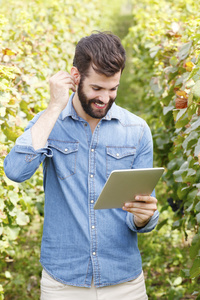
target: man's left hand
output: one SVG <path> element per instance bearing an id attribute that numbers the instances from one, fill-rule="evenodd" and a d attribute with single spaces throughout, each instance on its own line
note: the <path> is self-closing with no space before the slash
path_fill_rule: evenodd
<path id="1" fill-rule="evenodd" d="M 143 196 L 140 195 L 136 196 L 134 201 L 130 202 L 126 202 L 123 207 L 123 211 L 124 210 L 133 214 L 134 216 L 134 222 L 137 227 L 143 227 L 148 223 L 150 219 L 154 214 L 154 213 L 157 209 L 157 200 L 155 197 L 149 196 Z"/>

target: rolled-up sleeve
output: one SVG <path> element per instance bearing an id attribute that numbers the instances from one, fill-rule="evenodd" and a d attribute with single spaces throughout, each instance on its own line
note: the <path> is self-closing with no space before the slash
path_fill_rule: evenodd
<path id="1" fill-rule="evenodd" d="M 139 144 L 139 149 L 136 158 L 134 162 L 133 168 L 137 169 L 140 168 L 152 168 L 153 166 L 153 142 L 151 132 L 149 126 L 145 123 L 144 129 L 141 135 L 140 143 Z M 131 213 L 127 212 L 126 222 L 128 226 L 132 231 L 140 233 L 150 232 L 151 231 L 156 227 L 159 217 L 159 212 L 157 211 L 156 210 L 154 214 L 149 221 L 145 226 L 141 228 L 137 228 L 134 222 L 134 215 Z M 151 195 L 153 197 L 155 197 L 155 191 L 154 189 Z"/>
<path id="2" fill-rule="evenodd" d="M 16 144 L 10 152 L 6 157 L 4 161 L 4 170 L 7 177 L 12 180 L 16 182 L 22 182 L 30 178 L 35 172 L 39 166 L 47 156 L 52 158 L 52 150 L 48 147 L 48 143 L 46 143 L 45 147 L 37 150 L 33 149 L 32 143 L 31 128 L 37 120 L 41 114 L 40 112 L 28 125 L 23 134 L 16 140 Z"/>
<path id="3" fill-rule="evenodd" d="M 149 221 L 145 226 L 141 228 L 137 228 L 134 222 L 134 218 L 133 214 L 128 212 L 127 215 L 126 222 L 128 226 L 132 231 L 140 233 L 144 233 L 152 231 L 156 226 L 158 222 L 159 216 L 159 212 L 157 211 L 156 210 L 154 214 Z"/>

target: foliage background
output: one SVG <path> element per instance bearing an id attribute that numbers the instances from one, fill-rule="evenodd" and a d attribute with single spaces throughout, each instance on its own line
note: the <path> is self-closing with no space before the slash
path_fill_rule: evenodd
<path id="1" fill-rule="evenodd" d="M 118 95 L 118 103 L 124 107 L 146 119 L 150 126 L 154 137 L 155 159 L 155 166 L 165 166 L 166 170 L 164 177 L 157 188 L 157 196 L 159 200 L 160 220 L 156 230 L 150 234 L 140 235 L 139 240 L 149 299 L 199 299 L 200 269 L 200 173 L 199 169 L 200 161 L 200 78 L 199 44 L 200 38 L 199 25 L 200 19 L 199 12 L 200 4 L 192 0 L 174 2 L 167 0 L 116 1 L 114 6 L 109 1 L 65 0 L 36 0 L 32 1 L 12 0 L 2 0 L 0 11 L 0 143 L 0 177 L 1 181 L 0 192 L 0 299 L 39 299 L 39 282 L 42 267 L 38 264 L 43 216 L 43 194 L 41 169 L 38 170 L 31 180 L 17 184 L 7 179 L 3 171 L 3 159 L 13 146 L 16 139 L 23 131 L 24 126 L 39 111 L 46 107 L 49 97 L 48 78 L 60 69 L 70 71 L 75 45 L 82 36 L 90 34 L 92 30 L 111 30 L 121 38 L 127 51 L 128 59 L 127 66 L 123 74 Z"/>

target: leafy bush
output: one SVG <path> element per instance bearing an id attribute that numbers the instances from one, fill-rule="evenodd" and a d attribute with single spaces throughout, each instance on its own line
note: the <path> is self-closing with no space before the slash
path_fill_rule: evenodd
<path id="1" fill-rule="evenodd" d="M 95 29 L 99 29 L 101 14 L 100 5 L 97 0 L 92 1 L 84 0 L 44 0 L 26 1 L 16 0 L 14 1 L 1 1 L 0 16 L 0 124 L 1 128 L 0 137 L 0 152 L 1 156 L 0 163 L 0 193 L 1 197 L 0 208 L 0 257 L 2 266 L 10 263 L 15 256 L 15 246 L 21 231 L 28 226 L 29 227 L 37 209 L 42 216 L 43 212 L 43 200 L 42 175 L 40 168 L 34 177 L 30 180 L 20 184 L 12 182 L 4 176 L 3 165 L 3 160 L 12 147 L 16 139 L 23 131 L 23 129 L 29 120 L 39 111 L 45 109 L 49 99 L 48 81 L 49 77 L 59 70 L 65 70 L 69 71 L 72 61 L 75 45 L 82 36 L 89 34 Z M 0 299 L 3 299 L 3 287 L 11 280 L 12 276 L 8 271 L 4 272 L 1 267 L 0 277 L 3 282 L 0 286 Z"/>
<path id="2" fill-rule="evenodd" d="M 172 228 L 185 232 L 185 238 L 190 241 L 190 257 L 194 262 L 189 270 L 183 266 L 186 277 L 189 272 L 190 278 L 198 278 L 200 274 L 200 190 L 200 82 L 200 47 L 200 33 L 199 26 L 200 20 L 199 11 L 200 5 L 195 1 L 191 0 L 183 1 L 179 0 L 175 2 L 164 0 L 159 1 L 153 0 L 144 0 L 137 2 L 133 0 L 133 20 L 134 26 L 129 29 L 129 33 L 125 40 L 126 45 L 132 45 L 133 82 L 137 82 L 143 86 L 143 102 L 140 109 L 145 111 L 144 115 L 151 127 L 153 132 L 156 164 L 166 166 L 166 172 L 164 178 L 167 185 L 167 198 L 172 207 L 176 211 Z M 168 217 L 159 226 L 159 228 L 168 223 Z"/>

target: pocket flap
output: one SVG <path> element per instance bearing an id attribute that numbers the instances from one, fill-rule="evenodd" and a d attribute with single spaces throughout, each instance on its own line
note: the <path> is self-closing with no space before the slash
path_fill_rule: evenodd
<path id="1" fill-rule="evenodd" d="M 64 154 L 67 154 L 78 151 L 78 148 L 79 142 L 74 142 L 62 141 L 58 140 L 48 139 L 48 146 L 56 149 Z"/>
<path id="2" fill-rule="evenodd" d="M 117 159 L 120 159 L 127 156 L 134 155 L 135 155 L 136 151 L 136 148 L 134 147 L 115 147 L 107 146 L 107 154 Z"/>

